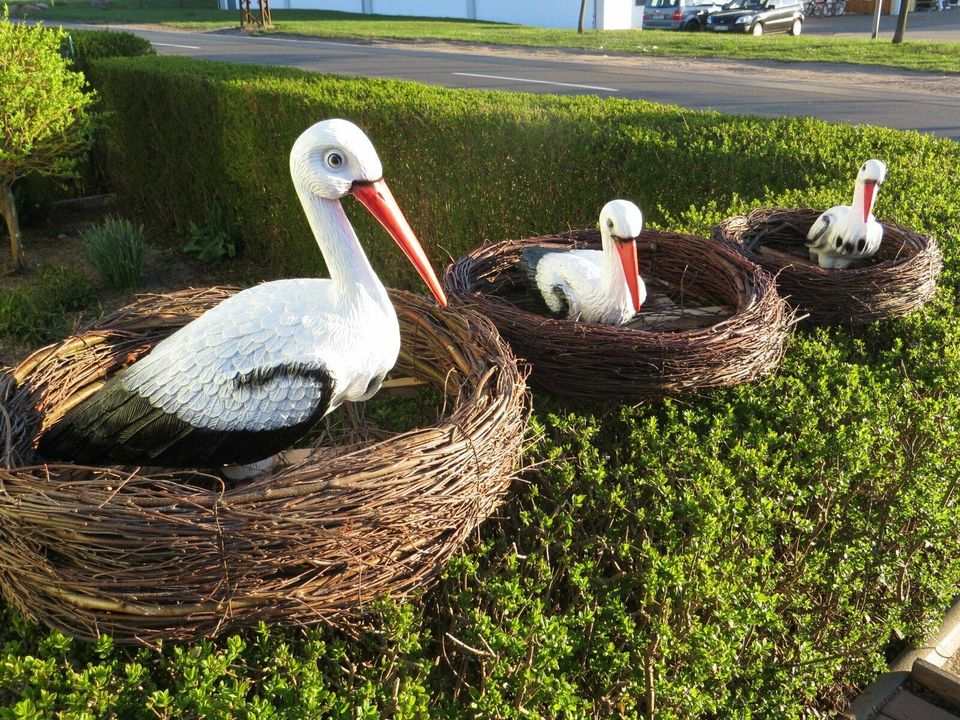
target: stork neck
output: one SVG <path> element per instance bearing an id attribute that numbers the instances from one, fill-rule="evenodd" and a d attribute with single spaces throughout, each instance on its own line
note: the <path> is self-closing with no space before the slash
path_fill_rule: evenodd
<path id="1" fill-rule="evenodd" d="M 856 180 L 852 204 L 854 221 L 859 225 L 863 225 L 863 211 L 865 196 L 865 181 Z M 871 206 L 867 212 L 868 217 L 872 209 L 872 201 Z"/>
<path id="2" fill-rule="evenodd" d="M 369 262 L 339 200 L 325 199 L 297 188 L 310 225 L 327 266 L 330 277 L 339 290 L 339 296 L 347 299 L 364 290 L 373 297 L 389 305 L 389 300 L 386 291 Z"/>
<path id="3" fill-rule="evenodd" d="M 603 269 L 602 273 L 604 295 L 611 298 L 620 297 L 624 292 L 628 294 L 629 290 L 621 261 L 615 246 L 615 241 L 605 229 L 602 233 Z"/>

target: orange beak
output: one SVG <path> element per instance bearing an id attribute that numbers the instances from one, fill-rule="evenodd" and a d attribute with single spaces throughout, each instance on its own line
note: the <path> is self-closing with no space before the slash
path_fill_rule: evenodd
<path id="1" fill-rule="evenodd" d="M 383 226 L 404 252 L 441 306 L 446 307 L 448 303 L 443 290 L 426 255 L 394 198 L 386 183 L 382 179 L 373 182 L 355 183 L 351 192 Z"/>
<path id="2" fill-rule="evenodd" d="M 615 241 L 615 246 L 621 262 L 626 280 L 633 303 L 634 311 L 639 313 L 641 306 L 639 295 L 638 276 L 638 266 L 636 244 L 635 240 L 621 241 L 619 239 Z"/>
<path id="3" fill-rule="evenodd" d="M 868 219 L 873 203 L 873 199 L 877 183 L 868 181 L 864 186 L 863 222 L 866 223 Z"/>

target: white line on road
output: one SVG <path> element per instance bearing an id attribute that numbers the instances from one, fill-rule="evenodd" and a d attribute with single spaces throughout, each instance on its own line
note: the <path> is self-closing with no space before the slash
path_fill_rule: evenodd
<path id="1" fill-rule="evenodd" d="M 190 49 L 198 50 L 202 49 L 198 46 L 193 46 L 176 44 L 166 43 L 152 42 L 151 44 L 156 46 L 165 47 L 169 47 L 185 49 Z"/>
<path id="2" fill-rule="evenodd" d="M 555 82 L 543 80 L 502 76 L 457 72 L 452 75 L 470 77 L 500 80 L 559 86 L 601 91 L 614 92 L 619 92 L 619 89 L 613 88 L 569 83 Z"/>
<path id="3" fill-rule="evenodd" d="M 310 39 L 299 39 L 275 37 L 251 37 L 248 39 L 266 41 L 276 43 L 290 43 L 316 45 L 336 47 L 345 47 L 349 48 L 360 49 L 360 47 L 368 48 L 371 46 L 362 46 L 358 43 L 352 43 L 316 40 Z"/>

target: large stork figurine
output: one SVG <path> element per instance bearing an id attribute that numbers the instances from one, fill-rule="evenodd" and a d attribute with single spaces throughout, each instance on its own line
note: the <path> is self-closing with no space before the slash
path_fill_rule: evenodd
<path id="1" fill-rule="evenodd" d="M 312 125 L 295 142 L 290 155 L 290 171 L 297 192 L 330 273 L 330 279 L 288 279 L 261 284 L 233 295 L 156 345 L 151 352 L 110 379 L 100 390 L 59 419 L 39 438 L 38 451 L 44 458 L 94 463 L 115 462 L 146 465 L 207 467 L 254 463 L 283 450 L 302 436 L 320 418 L 345 401 L 363 401 L 374 395 L 399 355 L 400 339 L 398 320 L 387 293 L 371 266 L 339 201 L 348 194 L 355 197 L 376 217 L 403 250 L 441 305 L 446 305 L 445 296 L 425 254 L 382 178 L 382 165 L 371 142 L 355 124 L 335 118 Z"/>
<path id="2" fill-rule="evenodd" d="M 552 250 L 532 245 L 522 251 L 522 261 L 537 293 L 541 296 L 549 311 L 555 315 L 585 322 L 621 325 L 630 321 L 639 310 L 646 297 L 646 288 L 638 273 L 636 239 L 642 229 L 642 214 L 635 204 L 626 200 L 612 200 L 603 207 L 600 214 L 601 250 L 578 249 L 570 250 Z"/>
<path id="3" fill-rule="evenodd" d="M 886 174 L 886 166 L 881 160 L 871 159 L 862 165 L 857 175 L 852 204 L 832 207 L 819 216 L 810 229 L 807 236 L 807 244 L 811 258 L 824 268 L 842 269 L 848 267 L 853 261 L 869 258 L 879 249 L 883 234 L 882 225 L 872 216 L 872 208 L 876 198 L 876 191 L 883 182 Z"/>

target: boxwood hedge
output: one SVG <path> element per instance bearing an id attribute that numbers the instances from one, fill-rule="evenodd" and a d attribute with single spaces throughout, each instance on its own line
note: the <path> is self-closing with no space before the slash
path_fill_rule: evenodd
<path id="1" fill-rule="evenodd" d="M 809 718 L 833 713 L 857 686 L 870 680 L 901 646 L 927 633 L 960 588 L 960 529 L 956 513 L 960 460 L 960 319 L 955 306 L 960 189 L 947 180 L 960 172 L 959 145 L 916 134 L 803 120 L 730 117 L 638 102 L 450 91 L 406 83 L 335 79 L 293 72 L 156 59 L 98 61 L 91 75 L 111 114 L 106 161 L 118 189 L 135 197 L 161 221 L 180 224 L 202 218 L 205 205 L 221 206 L 251 255 L 265 262 L 265 275 L 323 270 L 287 179 L 286 154 L 295 134 L 314 120 L 332 115 L 351 117 L 370 130 L 401 205 L 436 260 L 481 241 L 588 224 L 610 196 L 635 197 L 652 223 L 705 232 L 713 220 L 754 205 L 830 205 L 848 196 L 857 164 L 870 155 L 885 158 L 890 168 L 877 213 L 938 235 L 948 264 L 935 302 L 906 319 L 852 329 L 800 329 L 779 373 L 761 384 L 641 406 L 575 406 L 538 395 L 528 470 L 512 501 L 416 603 L 383 603 L 373 611 L 368 632 L 266 628 L 190 645 L 136 651 L 76 642 L 37 627 L 7 609 L 0 670 L 0 717 L 230 717 L 263 718 L 484 717 Z M 353 212 L 376 266 L 393 283 L 417 286 L 379 230 Z"/>
<path id="2" fill-rule="evenodd" d="M 76 69 L 87 74 L 91 63 L 95 60 L 110 57 L 130 57 L 156 55 L 156 51 L 149 41 L 131 32 L 115 31 L 70 29 L 64 50 L 73 60 Z"/>

